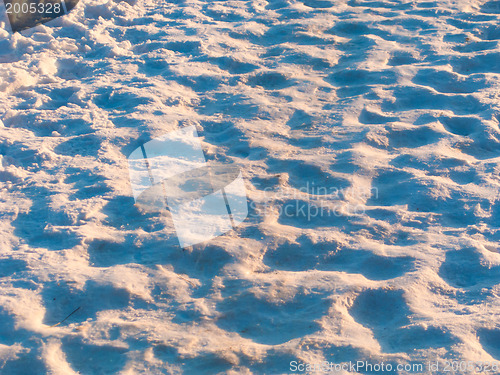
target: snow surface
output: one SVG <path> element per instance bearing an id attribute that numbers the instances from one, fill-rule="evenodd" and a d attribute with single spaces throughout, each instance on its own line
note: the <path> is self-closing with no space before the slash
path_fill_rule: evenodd
<path id="1" fill-rule="evenodd" d="M 500 1 L 470 1 L 280 0 L 216 1 L 201 0 L 145 1 L 82 0 L 69 15 L 19 34 L 11 34 L 3 6 L 0 13 L 0 358 L 1 374 L 290 374 L 289 361 L 310 363 L 366 360 L 396 364 L 421 363 L 431 360 L 500 361 L 500 258 L 498 241 L 500 170 L 499 90 L 500 64 Z M 175 129 L 195 124 L 209 159 L 238 163 L 246 181 L 250 215 L 236 230 L 194 248 L 180 249 L 169 213 L 146 212 L 134 205 L 126 157 L 142 144 Z"/>

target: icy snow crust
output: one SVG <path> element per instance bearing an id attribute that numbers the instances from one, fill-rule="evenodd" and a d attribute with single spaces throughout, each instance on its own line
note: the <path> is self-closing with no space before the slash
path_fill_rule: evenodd
<path id="1" fill-rule="evenodd" d="M 499 205 L 500 135 L 499 128 L 500 2 L 496 1 L 196 1 L 131 1 L 84 0 L 67 16 L 12 36 L 2 7 L 0 37 L 0 206 L 0 374 L 290 374 L 289 361 L 304 363 L 366 361 L 399 364 L 440 360 L 500 361 L 500 302 Z M 146 212 L 134 205 L 126 157 L 140 145 L 171 130 L 196 125 L 208 159 L 238 163 L 246 180 L 250 217 L 234 231 L 202 245 L 182 250 L 179 246 L 169 214 Z M 320 215 L 306 216 L 320 200 L 326 207 Z M 339 194 L 315 194 L 311 185 Z"/>

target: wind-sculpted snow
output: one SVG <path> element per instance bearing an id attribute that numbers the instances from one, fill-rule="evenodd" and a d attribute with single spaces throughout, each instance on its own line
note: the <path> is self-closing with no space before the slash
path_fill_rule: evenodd
<path id="1" fill-rule="evenodd" d="M 68 14 L 39 27 L 12 34 L 2 7 L 0 42 L 0 374 L 290 374 L 290 362 L 307 363 L 363 361 L 392 363 L 396 375 L 395 365 L 436 361 L 500 361 L 500 230 L 500 127 L 500 1 L 372 1 L 358 0 L 142 1 L 84 0 Z M 180 249 L 169 212 L 147 212 L 134 204 L 126 157 L 145 143 L 175 129 L 195 125 L 208 161 L 233 162 L 242 170 L 248 197 L 249 217 L 235 229 L 206 243 Z"/>

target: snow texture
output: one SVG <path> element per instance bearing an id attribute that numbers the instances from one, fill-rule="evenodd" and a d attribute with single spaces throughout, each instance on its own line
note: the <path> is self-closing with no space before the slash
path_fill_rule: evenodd
<path id="1" fill-rule="evenodd" d="M 172 0 L 82 0 L 69 15 L 12 35 L 3 6 L 0 17 L 0 374 L 75 374 L 288 374 L 291 361 L 306 363 L 362 361 L 408 364 L 439 360 L 500 361 L 500 201 L 500 101 L 500 2 L 471 0 L 414 1 L 398 0 L 248 0 L 244 1 Z M 234 230 L 208 242 L 185 249 L 180 248 L 169 212 L 147 212 L 134 204 L 127 157 L 142 144 L 186 126 L 196 126 L 207 160 L 235 163 L 241 169 L 248 195 L 249 217 Z"/>

